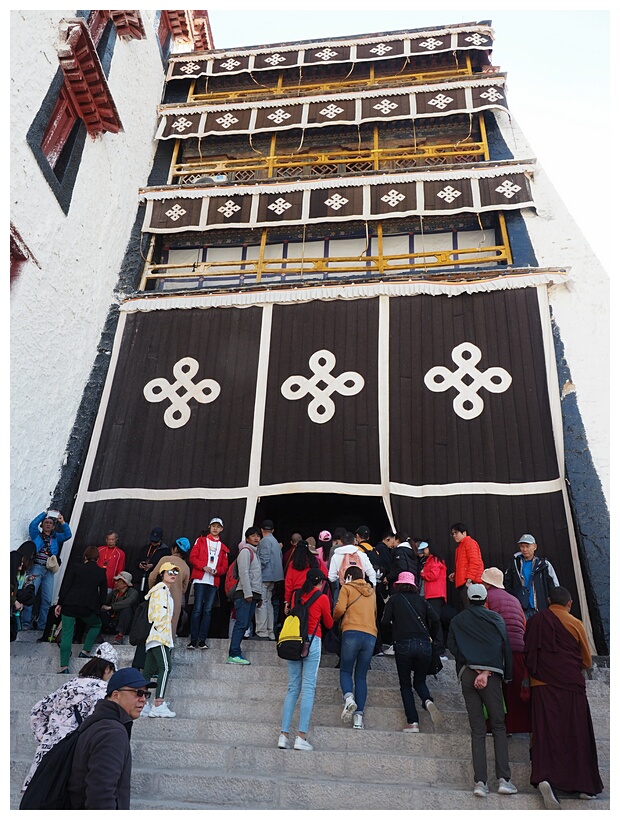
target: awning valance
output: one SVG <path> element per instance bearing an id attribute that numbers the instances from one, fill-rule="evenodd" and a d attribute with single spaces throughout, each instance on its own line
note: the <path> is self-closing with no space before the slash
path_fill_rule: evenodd
<path id="1" fill-rule="evenodd" d="M 493 30 L 489 26 L 472 24 L 458 27 L 448 27 L 423 31 L 366 36 L 360 38 L 279 45 L 265 48 L 228 50 L 214 54 L 200 55 L 178 55 L 170 58 L 167 80 L 208 76 L 223 76 L 250 72 L 331 64 L 384 60 L 475 49 L 487 51 L 493 48 Z"/>
<path id="2" fill-rule="evenodd" d="M 387 89 L 285 99 L 225 105 L 208 105 L 162 106 L 159 110 L 161 118 L 156 135 L 157 139 L 184 139 L 227 134 L 261 133 L 298 128 L 316 128 L 333 125 L 357 125 L 365 122 L 407 120 L 465 113 L 470 114 L 490 108 L 507 108 L 504 77 L 493 78 L 405 87 L 397 90 Z"/>
<path id="3" fill-rule="evenodd" d="M 534 206 L 529 180 L 533 173 L 533 166 L 506 163 L 492 168 L 431 172 L 427 171 L 371 177 L 251 186 L 236 186 L 232 188 L 144 190 L 141 195 L 148 201 L 142 231 L 150 233 L 172 233 L 239 228 L 248 228 L 364 220 L 380 220 L 417 215 L 435 215 L 519 209 Z"/>

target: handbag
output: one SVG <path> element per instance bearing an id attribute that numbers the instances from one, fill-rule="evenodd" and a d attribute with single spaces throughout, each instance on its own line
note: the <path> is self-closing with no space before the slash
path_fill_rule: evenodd
<path id="1" fill-rule="evenodd" d="M 439 649 L 431 637 L 426 626 L 418 614 L 407 599 L 406 596 L 404 599 L 406 603 L 417 618 L 424 630 L 430 641 L 432 653 L 431 656 L 431 660 L 427 674 L 435 676 L 443 669 L 443 664 L 441 660 Z"/>
<path id="2" fill-rule="evenodd" d="M 46 568 L 53 573 L 57 572 L 60 566 L 57 557 L 54 555 L 50 555 L 46 561 Z"/>

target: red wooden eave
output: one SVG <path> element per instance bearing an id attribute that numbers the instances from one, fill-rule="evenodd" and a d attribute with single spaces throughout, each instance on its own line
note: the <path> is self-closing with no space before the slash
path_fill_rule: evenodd
<path id="1" fill-rule="evenodd" d="M 185 10 L 166 10 L 161 13 L 167 16 L 170 30 L 175 41 L 188 42 L 192 42 L 193 39 L 187 14 Z"/>
<path id="2" fill-rule="evenodd" d="M 140 40 L 146 37 L 146 34 L 141 16 L 139 10 L 110 10 L 109 15 L 113 22 L 116 28 L 118 36 L 127 38 Z"/>
<path id="3" fill-rule="evenodd" d="M 58 51 L 60 66 L 65 78 L 65 86 L 78 115 L 85 123 L 88 132 L 92 137 L 105 132 L 117 133 L 123 127 L 107 83 L 103 69 L 86 24 L 82 21 L 76 19 L 68 22 L 66 33 L 66 42 Z"/>

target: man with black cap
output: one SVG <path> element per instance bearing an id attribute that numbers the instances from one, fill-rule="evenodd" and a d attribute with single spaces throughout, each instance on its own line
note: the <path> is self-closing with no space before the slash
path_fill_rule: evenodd
<path id="1" fill-rule="evenodd" d="M 519 600 L 523 608 L 527 620 L 537 612 L 547 608 L 550 591 L 554 588 L 559 586 L 559 580 L 552 565 L 547 559 L 536 557 L 537 544 L 532 534 L 523 534 L 518 542 L 518 551 L 514 553 L 510 567 L 506 570 L 504 580 L 504 588 Z"/>
<path id="2" fill-rule="evenodd" d="M 163 531 L 161 527 L 156 527 L 151 530 L 149 543 L 141 548 L 135 563 L 136 573 L 136 577 L 134 583 L 135 588 L 139 591 L 142 600 L 149 590 L 148 579 L 148 575 L 162 557 L 166 555 L 170 554 L 170 549 L 163 541 Z"/>
<path id="3" fill-rule="evenodd" d="M 71 809 L 102 810 L 129 810 L 132 761 L 130 738 L 133 721 L 138 718 L 150 694 L 148 690 L 157 685 L 146 680 L 138 670 L 133 668 L 122 668 L 113 674 L 108 682 L 105 698 L 97 702 L 92 715 L 85 719 L 78 729 L 79 734 L 67 787 Z"/>
<path id="4" fill-rule="evenodd" d="M 517 789 L 512 783 L 509 763 L 502 688 L 502 679 L 509 683 L 512 678 L 512 656 L 505 622 L 501 615 L 484 607 L 488 594 L 483 584 L 471 584 L 467 589 L 469 606 L 456 615 L 450 622 L 447 645 L 456 661 L 456 669 L 467 711 L 471 732 L 471 744 L 474 774 L 474 795 L 483 798 L 488 797 L 486 742 L 486 710 L 493 738 L 495 761 L 495 773 L 498 780 L 498 793 L 504 795 L 516 794 Z"/>
<path id="5" fill-rule="evenodd" d="M 261 523 L 261 531 L 262 537 L 257 548 L 257 556 L 260 560 L 262 577 L 262 606 L 255 610 L 256 638 L 267 640 L 276 640 L 275 627 L 279 613 L 279 603 L 277 597 L 277 584 L 284 580 L 282 557 L 282 551 L 279 543 L 273 534 L 274 526 L 272 520 L 266 519 Z"/>

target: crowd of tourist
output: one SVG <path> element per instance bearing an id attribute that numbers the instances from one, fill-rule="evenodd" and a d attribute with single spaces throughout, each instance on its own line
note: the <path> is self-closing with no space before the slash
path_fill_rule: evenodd
<path id="1" fill-rule="evenodd" d="M 295 532 L 285 544 L 276 539 L 272 520 L 246 529 L 243 540 L 232 550 L 221 540 L 225 521 L 216 515 L 193 543 L 181 536 L 170 548 L 163 541 L 163 530 L 155 526 L 129 572 L 117 533 L 109 530 L 101 547 L 89 546 L 66 569 L 55 606 L 52 602 L 53 576 L 58 568 L 62 543 L 72 535 L 60 512 L 48 510 L 30 522 L 30 539 L 11 554 L 11 640 L 22 630 L 37 628 L 43 633 L 39 640 L 57 639 L 60 646 L 60 674 L 68 675 L 72 643 L 86 635 L 79 657 L 88 660 L 78 675 L 32 708 L 32 727 L 39 746 L 24 785 L 25 789 L 45 752 L 94 710 L 99 698 L 113 698 L 115 714 L 124 689 L 107 685 L 118 665 L 115 647 L 125 642 L 139 618 L 147 617 L 147 630 L 137 642 L 132 666 L 135 686 L 143 701 L 132 717 L 175 718 L 165 698 L 175 648 L 186 636 L 189 650 L 207 650 L 213 607 L 230 607 L 228 664 L 248 666 L 244 641 L 277 641 L 286 617 L 303 613 L 305 651 L 299 659 L 286 660 L 288 682 L 277 746 L 312 752 L 308 736 L 322 652 L 336 652 L 342 698 L 342 721 L 361 731 L 368 697 L 368 673 L 374 656 L 394 655 L 404 714 L 403 732 L 417 733 L 421 730 L 415 694 L 436 727 L 442 719 L 426 681 L 451 656 L 455 661 L 470 726 L 475 796 L 489 794 L 485 737 L 492 734 L 499 794 L 513 795 L 507 738 L 520 732 L 531 735 L 532 784 L 539 788 L 546 808 L 559 808 L 558 792 L 591 799 L 602 791 L 582 670 L 593 662 L 582 624 L 569 613 L 572 600 L 549 561 L 536 555 L 537 545 L 531 533 L 522 535 L 506 569 L 484 566 L 482 550 L 463 523 L 454 523 L 449 530 L 456 545 L 450 569 L 428 540 L 389 530 L 373 547 L 368 526 L 360 525 L 354 533 L 342 528 L 305 537 Z M 580 744 L 570 765 L 560 764 L 569 746 L 565 732 L 571 727 Z M 299 718 L 294 739 L 291 732 L 292 716 L 299 700 Z M 155 688 L 154 705 L 148 703 L 149 687 Z M 448 596 L 448 582 L 454 584 L 454 596 Z"/>

